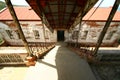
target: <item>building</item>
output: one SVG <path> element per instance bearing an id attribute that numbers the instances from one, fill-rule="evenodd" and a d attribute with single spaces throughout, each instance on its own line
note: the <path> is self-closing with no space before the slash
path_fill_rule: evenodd
<path id="1" fill-rule="evenodd" d="M 3 11 L 0 14 L 3 14 L 0 16 L 1 20 L 0 24 L 1 26 L 1 36 L 4 40 L 7 46 L 3 51 L 2 47 L 2 53 L 0 53 L 0 65 L 5 64 L 9 65 L 10 64 L 19 65 L 17 64 L 23 63 L 27 65 L 28 66 L 34 65 L 34 67 L 29 67 L 27 71 L 23 70 L 23 69 L 19 71 L 26 74 L 17 74 L 17 72 L 11 71 L 7 71 L 9 72 L 13 72 L 16 74 L 11 74 L 15 77 L 18 75 L 18 76 L 24 78 L 24 80 L 31 80 L 35 79 L 37 80 L 42 79 L 49 80 L 47 79 L 58 80 L 81 80 L 79 79 L 86 80 L 114 80 L 112 79 L 118 80 L 120 75 L 119 76 L 120 70 L 120 66 L 118 65 L 120 60 L 120 52 L 119 48 L 113 48 L 113 47 L 109 49 L 107 48 L 103 50 L 98 50 L 102 41 L 102 46 L 118 46 L 119 34 L 119 12 L 113 11 L 117 9 L 117 7 L 120 2 L 117 0 L 115 1 L 115 5 L 111 8 L 99 8 L 96 10 L 94 14 L 93 13 L 95 9 L 91 7 L 99 0 L 45 0 L 26 0 L 31 7 L 14 7 L 16 13 L 19 20 L 19 22 L 15 22 L 14 23 L 12 19 L 7 8 Z M 105 36 L 105 38 L 103 33 L 102 37 L 100 32 L 106 32 L 104 28 L 103 28 L 105 24 L 109 23 L 111 22 L 107 22 L 111 19 L 106 20 L 108 15 L 110 16 L 109 18 L 113 16 L 114 12 L 116 12 L 115 16 L 110 26 L 106 26 L 109 27 L 109 28 Z M 9 0 L 8 1 L 6 0 L 6 3 L 11 13 L 15 11 L 11 9 L 12 7 Z M 23 49 L 27 52 L 25 53 L 21 54 L 20 48 L 24 48 L 25 47 L 18 47 L 22 45 L 23 45 L 23 41 L 26 49 Z M 14 51 L 8 51 L 9 47 L 8 46 L 18 46 L 16 50 Z M 20 22 L 24 35 L 21 35 L 22 31 L 19 30 L 15 27 L 21 27 L 14 24 L 20 24 L 18 23 Z M 31 15 L 34 13 L 33 10 L 38 14 L 36 15 Z M 57 42 L 58 42 L 55 47 L 55 43 L 51 44 L 51 42 Z M 42 56 L 44 56 L 44 53 L 48 53 L 43 59 Z M 1 67 L 0 71 L 1 69 L 6 75 L 6 72 Z M 6 78 L 2 72 L 3 76 L 2 79 Z M 111 15 L 109 15 L 111 9 L 112 9 Z M 86 14 L 90 9 L 90 11 L 86 16 Z M 4 53 L 5 49 L 8 53 Z M 53 32 L 49 29 L 53 29 Z M 24 57 L 23 59 L 23 54 L 25 54 Z M 104 41 L 102 38 L 103 37 L 104 37 Z M 63 41 L 61 42 L 63 43 L 59 42 L 58 41 Z M 11 16 L 15 16 L 15 14 Z M 98 15 L 100 16 L 96 16 L 96 14 Z M 24 40 L 24 36 L 25 34 L 25 38 Z M 99 13 L 104 12 L 101 14 Z M 40 22 L 43 21 L 44 23 Z M 47 51 L 52 50 L 49 52 Z M 7 74 L 10 76 L 12 75 Z M 95 47 L 90 47 L 93 46 Z M 18 52 L 16 51 L 19 50 Z M 12 78 L 7 78 L 10 79 Z"/>
<path id="2" fill-rule="evenodd" d="M 51 36 L 54 35 L 55 35 L 56 32 L 53 33 L 49 31 L 49 30 L 41 21 L 41 20 L 36 14 L 30 7 L 19 7 L 15 6 L 14 8 L 15 8 L 16 13 L 21 25 L 23 31 L 26 38 L 28 42 L 46 42 L 44 41 L 49 42 L 56 42 L 56 36 Z M 23 45 L 23 43 L 18 32 L 18 30 L 9 12 L 8 8 L 5 8 L 4 10 L 0 12 L 0 34 L 3 39 L 4 39 L 8 46 L 9 45 L 19 45 L 17 46 Z"/>
<path id="3" fill-rule="evenodd" d="M 83 43 L 91 45 L 91 46 L 96 44 L 98 40 L 100 34 L 107 21 L 107 19 L 112 8 L 112 7 L 105 8 L 105 7 L 98 8 L 96 9 L 95 7 L 91 9 L 84 17 L 82 21 L 82 26 L 80 27 L 79 40 L 80 43 Z M 119 40 L 120 28 L 120 12 L 118 11 L 117 11 L 110 25 L 104 38 L 103 43 L 102 45 L 105 46 L 117 46 L 117 44 L 114 45 L 114 43 L 118 43 L 117 41 Z M 72 38 L 72 42 L 73 41 L 75 42 L 77 38 L 78 37 L 73 37 L 78 34 L 79 28 L 79 24 L 74 28 L 73 29 L 71 33 Z"/>
<path id="4" fill-rule="evenodd" d="M 77 40 L 78 39 L 79 43 L 89 44 L 91 46 L 95 46 L 95 44 L 96 44 L 101 31 L 103 28 L 106 22 L 110 12 L 112 8 L 110 7 L 108 8 L 99 8 L 93 13 L 96 8 L 92 8 L 84 17 L 82 21 L 82 25 L 80 28 L 80 34 L 79 31 L 79 24 L 74 28 L 69 31 L 68 30 L 64 30 L 63 37 L 65 42 L 67 42 L 71 41 L 76 42 Z M 19 7 L 15 6 L 15 11 L 22 27 L 22 29 L 26 38 L 28 42 L 45 42 L 43 41 L 52 42 L 57 42 L 58 39 L 61 35 L 57 35 L 57 30 L 54 30 L 53 34 L 44 24 L 43 24 L 41 20 L 36 14 L 30 7 Z M 20 38 L 19 34 L 17 30 L 17 28 L 13 21 L 8 9 L 9 8 L 5 8 L 0 14 L 0 22 L 1 28 L 0 30 L 2 38 L 9 44 L 7 45 L 24 45 L 20 43 L 23 41 Z M 118 43 L 119 36 L 120 30 L 119 31 L 120 25 L 120 12 L 118 11 L 117 11 L 113 19 L 107 32 L 103 41 L 103 46 L 117 46 L 118 44 L 113 45 L 114 43 Z M 79 39 L 77 38 L 78 32 L 79 34 Z M 26 12 L 25 14 L 23 13 Z M 100 13 L 103 12 L 102 14 Z M 56 36 L 60 36 L 58 37 Z"/>

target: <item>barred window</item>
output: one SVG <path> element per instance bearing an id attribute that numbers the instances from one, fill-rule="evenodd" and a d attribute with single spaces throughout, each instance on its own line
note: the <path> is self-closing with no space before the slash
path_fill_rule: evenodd
<path id="1" fill-rule="evenodd" d="M 39 31 L 37 30 L 33 30 L 33 31 L 35 38 L 35 39 L 39 39 L 40 38 Z"/>
<path id="2" fill-rule="evenodd" d="M 81 34 L 80 38 L 81 36 L 81 39 L 85 40 L 87 37 L 88 31 L 82 31 Z"/>
<path id="3" fill-rule="evenodd" d="M 106 40 L 110 40 L 111 39 L 113 35 L 116 31 L 110 31 L 107 36 L 106 39 Z"/>
<path id="4" fill-rule="evenodd" d="M 10 39 L 14 39 L 14 37 L 12 33 L 12 30 L 6 30 L 6 32 L 10 38 Z"/>
<path id="5" fill-rule="evenodd" d="M 17 29 L 16 31 L 15 31 L 18 37 L 18 39 L 21 39 L 20 35 Z"/>
<path id="6" fill-rule="evenodd" d="M 72 35 L 72 39 L 77 39 L 78 37 L 79 31 L 74 31 Z"/>

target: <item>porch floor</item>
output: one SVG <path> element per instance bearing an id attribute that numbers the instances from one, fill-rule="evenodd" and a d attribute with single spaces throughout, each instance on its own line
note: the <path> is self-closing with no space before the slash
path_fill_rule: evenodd
<path id="1" fill-rule="evenodd" d="M 70 50 L 65 46 L 65 43 L 59 43 L 43 58 L 45 59 L 39 60 L 37 61 L 35 66 L 21 68 L 17 67 L 19 68 L 15 70 L 14 68 L 13 66 L 12 69 L 14 69 L 14 70 L 9 71 L 8 74 L 12 72 L 14 73 L 10 76 L 4 75 L 1 76 L 2 73 L 1 73 L 0 74 L 0 80 L 18 80 L 20 76 L 20 79 L 23 80 L 96 80 L 96 79 L 89 66 L 86 60 L 82 59 L 76 54 Z M 13 79 L 14 78 L 5 78 L 5 76 L 8 77 L 17 77 Z M 5 68 L 1 69 L 0 68 L 0 72 L 1 72 L 4 70 Z M 17 72 L 17 73 L 14 72 L 18 71 Z"/>

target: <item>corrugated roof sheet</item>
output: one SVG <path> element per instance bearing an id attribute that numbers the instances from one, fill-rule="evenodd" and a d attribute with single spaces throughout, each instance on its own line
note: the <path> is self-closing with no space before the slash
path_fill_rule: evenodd
<path id="1" fill-rule="evenodd" d="M 93 20 L 93 21 L 106 21 L 110 13 L 110 11 L 111 11 L 112 7 L 108 7 L 109 8 L 101 7 L 96 10 L 95 13 L 92 15 L 92 14 L 96 8 L 95 7 L 93 8 L 84 16 L 83 20 Z M 120 11 L 117 11 L 113 19 L 113 21 L 120 21 Z M 91 15 L 92 15 L 92 16 Z M 91 16 L 91 17 L 90 16 Z M 90 17 L 90 18 L 89 17 Z M 89 18 L 89 19 L 88 19 Z"/>
<path id="2" fill-rule="evenodd" d="M 25 7 L 18 6 L 14 6 L 15 11 L 17 16 L 19 20 L 40 20 L 39 16 L 34 12 L 35 11 L 30 8 L 32 7 L 28 7 L 24 6 Z M 9 10 L 8 9 L 7 7 L 6 9 L 0 12 L 0 20 L 13 20 L 11 15 L 10 14 Z"/>

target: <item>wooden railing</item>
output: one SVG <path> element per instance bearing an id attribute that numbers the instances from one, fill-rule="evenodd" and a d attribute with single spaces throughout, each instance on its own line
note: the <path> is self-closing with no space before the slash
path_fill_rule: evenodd
<path id="1" fill-rule="evenodd" d="M 8 53 L 2 52 L 4 53 L 0 53 L 0 65 L 17 65 L 21 64 L 19 65 L 24 64 L 25 66 L 26 62 L 27 53 L 22 53 L 18 52 L 14 53 L 16 52 L 6 52 Z M 55 42 L 46 42 L 48 43 L 42 42 L 29 42 L 28 44 L 31 52 L 32 52 L 33 55 L 37 56 L 37 58 L 41 58 L 49 51 L 55 46 Z M 19 47 L 16 48 L 19 49 Z M 6 49 L 7 51 L 7 46 Z"/>
<path id="2" fill-rule="evenodd" d="M 103 50 L 101 53 L 101 51 L 97 53 L 99 54 L 96 56 L 95 57 L 93 53 L 94 51 L 94 47 L 90 47 L 89 45 L 85 45 L 80 43 L 68 42 L 67 41 L 67 46 L 72 50 L 78 54 L 79 56 L 88 60 L 88 62 L 90 62 L 98 64 L 113 64 L 111 63 L 116 64 L 120 64 L 119 60 L 120 62 L 120 56 L 119 52 L 120 52 L 118 48 L 117 50 L 115 49 L 116 50 L 112 49 L 114 50 L 110 49 L 109 49 L 106 51 Z"/>
<path id="3" fill-rule="evenodd" d="M 28 44 L 31 51 L 33 55 L 37 56 L 38 58 L 42 58 L 45 54 L 55 46 L 55 42 L 29 42 Z"/>
<path id="4" fill-rule="evenodd" d="M 26 64 L 24 62 L 26 55 L 26 53 L 0 53 L 0 65 L 19 65 Z"/>
<path id="5" fill-rule="evenodd" d="M 67 46 L 75 52 L 81 57 L 86 58 L 89 60 L 93 59 L 93 51 L 94 49 L 88 45 L 86 44 L 77 43 L 73 42 L 67 42 Z"/>

